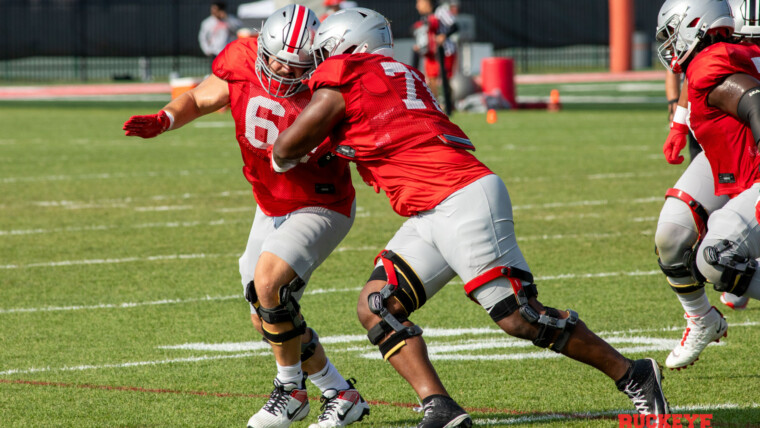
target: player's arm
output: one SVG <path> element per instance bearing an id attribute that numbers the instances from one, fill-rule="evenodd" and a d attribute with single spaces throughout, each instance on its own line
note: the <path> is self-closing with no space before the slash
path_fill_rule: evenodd
<path id="1" fill-rule="evenodd" d="M 680 105 L 680 95 L 686 91 L 681 91 L 680 80 L 680 75 L 667 70 L 665 81 L 665 93 L 668 104 L 668 120 L 672 122 L 673 115 L 676 109 L 677 105 Z"/>
<path id="2" fill-rule="evenodd" d="M 670 130 L 663 147 L 663 152 L 668 163 L 673 164 L 682 164 L 684 157 L 680 153 L 687 143 L 689 129 L 687 125 L 688 113 L 687 104 L 688 106 L 687 81 L 684 80 L 680 93 L 676 99 L 677 103 L 670 113 Z M 675 87 L 678 91 L 678 82 L 676 79 Z M 678 75 L 672 74 L 669 75 L 674 76 L 678 79 Z M 666 90 L 669 85 L 666 84 Z"/>
<path id="3" fill-rule="evenodd" d="M 277 172 L 284 172 L 298 164 L 299 160 L 324 141 L 336 124 L 342 120 L 345 115 L 346 104 L 339 89 L 329 88 L 321 88 L 315 91 L 310 102 L 290 127 L 280 133 L 274 144 L 272 152 L 272 165 Z"/>
<path id="4" fill-rule="evenodd" d="M 713 88 L 708 96 L 708 103 L 713 106 L 746 122 L 750 127 L 756 143 L 760 142 L 760 81 L 754 77 L 743 73 L 738 73 L 730 76 L 714 88 Z"/>
<path id="5" fill-rule="evenodd" d="M 184 93 L 166 105 L 162 110 L 155 114 L 133 116 L 124 123 L 123 129 L 126 136 L 138 136 L 144 138 L 152 138 L 168 130 L 176 129 L 204 115 L 222 108 L 229 103 L 229 83 L 212 74 L 196 87 Z"/>

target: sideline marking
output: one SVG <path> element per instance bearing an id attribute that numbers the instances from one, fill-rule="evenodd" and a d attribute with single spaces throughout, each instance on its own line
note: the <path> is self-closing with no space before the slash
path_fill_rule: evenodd
<path id="1" fill-rule="evenodd" d="M 239 295 L 215 296 L 208 296 L 196 298 L 180 299 L 164 299 L 155 301 L 139 302 L 127 302 L 111 304 L 84 305 L 62 306 L 52 306 L 32 308 L 18 308 L 0 309 L 0 314 L 9 313 L 53 312 L 60 311 L 70 311 L 100 309 L 121 309 L 138 307 L 143 306 L 151 306 L 171 304 L 181 304 L 199 302 L 221 301 L 230 300 L 244 300 L 242 293 Z M 303 295 L 312 295 L 339 292 L 347 292 L 360 291 L 361 287 L 345 289 L 318 289 L 305 291 Z"/>

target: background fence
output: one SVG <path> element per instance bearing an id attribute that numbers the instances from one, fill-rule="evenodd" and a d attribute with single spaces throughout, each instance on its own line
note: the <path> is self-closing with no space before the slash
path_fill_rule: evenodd
<path id="1" fill-rule="evenodd" d="M 0 80 L 43 81 L 165 80 L 171 73 L 196 76 L 207 74 L 210 68 L 210 60 L 202 55 L 196 38 L 200 23 L 207 15 L 210 2 L 206 0 L 0 0 Z M 495 55 L 515 57 L 518 72 L 601 70 L 607 68 L 609 29 L 608 0 L 462 0 L 461 13 L 472 15 L 475 23 L 474 42 L 493 44 Z M 411 25 L 418 19 L 413 0 L 357 0 L 358 5 L 377 10 L 389 18 L 396 38 L 411 37 Z M 635 0 L 635 27 L 649 47 L 655 28 L 656 14 L 663 0 Z M 228 1 L 228 10 L 234 13 L 243 1 Z"/>

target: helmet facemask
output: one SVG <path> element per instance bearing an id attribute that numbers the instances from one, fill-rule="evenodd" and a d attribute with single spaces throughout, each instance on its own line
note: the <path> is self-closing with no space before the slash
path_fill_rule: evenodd
<path id="1" fill-rule="evenodd" d="M 319 21 L 313 11 L 301 5 L 289 5 L 277 10 L 267 19 L 259 33 L 259 40 L 255 71 L 263 88 L 273 97 L 288 97 L 304 89 L 302 80 L 308 77 L 315 67 L 310 50 Z M 272 67 L 275 61 L 280 64 L 291 69 L 298 69 L 293 76 L 281 76 Z M 301 76 L 294 76 L 300 72 Z"/>
<path id="2" fill-rule="evenodd" d="M 263 88 L 273 97 L 286 98 L 306 88 L 302 82 L 314 70 L 315 66 L 314 62 L 310 60 L 308 62 L 288 60 L 273 54 L 266 49 L 263 45 L 259 45 L 256 63 L 256 73 Z M 287 77 L 278 75 L 270 66 L 269 63 L 271 58 L 280 63 L 291 68 L 297 68 L 305 70 L 300 77 Z"/>
<path id="3" fill-rule="evenodd" d="M 699 42 L 704 36 L 705 32 L 703 29 L 698 31 L 690 45 L 679 35 L 686 29 L 681 28 L 684 23 L 683 19 L 686 15 L 686 13 L 679 15 L 673 15 L 663 26 L 658 29 L 656 36 L 656 40 L 660 43 L 658 47 L 658 56 L 665 67 L 675 73 L 680 73 L 684 71 L 685 64 L 692 52 Z M 694 19 L 687 27 L 697 27 L 700 23 L 701 19 Z"/>

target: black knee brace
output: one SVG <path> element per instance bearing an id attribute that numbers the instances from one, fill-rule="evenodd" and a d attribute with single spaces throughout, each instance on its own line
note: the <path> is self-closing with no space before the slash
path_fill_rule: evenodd
<path id="1" fill-rule="evenodd" d="M 575 311 L 568 309 L 569 317 L 561 320 L 559 311 L 547 306 L 545 313 L 541 314 L 529 305 L 529 299 L 537 295 L 537 289 L 533 281 L 532 273 L 516 268 L 508 267 L 499 267 L 491 270 L 482 275 L 483 279 L 480 284 L 474 280 L 468 283 L 465 288 L 470 293 L 490 277 L 489 281 L 499 276 L 505 276 L 509 281 L 513 290 L 513 295 L 499 303 L 500 308 L 494 307 L 492 313 L 496 311 L 492 318 L 497 321 L 518 310 L 522 318 L 531 324 L 538 324 L 539 332 L 533 340 L 534 345 L 544 348 L 548 348 L 559 353 L 565 346 L 579 318 Z M 523 281 L 530 283 L 523 286 Z"/>
<path id="2" fill-rule="evenodd" d="M 696 263 L 696 252 L 692 247 L 683 252 L 682 263 L 674 265 L 664 265 L 658 257 L 658 263 L 663 273 L 668 277 L 677 278 L 690 277 L 696 281 L 690 284 L 670 284 L 672 290 L 679 294 L 687 294 L 698 290 L 704 287 L 705 278 L 698 269 Z M 693 248 L 698 248 L 702 241 L 699 239 Z"/>
<path id="3" fill-rule="evenodd" d="M 503 266 L 499 266 L 489 270 L 475 278 L 465 284 L 465 292 L 470 299 L 477 302 L 472 294 L 478 288 L 500 277 L 506 277 L 512 286 L 513 294 L 494 305 L 489 312 L 489 314 L 495 323 L 520 309 L 522 305 L 526 305 L 529 299 L 538 295 L 537 289 L 533 281 L 533 277 L 531 273 L 517 268 Z M 530 283 L 523 286 L 522 281 Z"/>
<path id="4" fill-rule="evenodd" d="M 300 290 L 306 284 L 303 280 L 296 276 L 290 283 L 279 288 L 280 304 L 273 308 L 264 308 L 259 305 L 255 306 L 257 313 L 262 320 L 269 324 L 276 324 L 290 321 L 293 325 L 293 329 L 282 333 L 276 333 L 268 331 L 262 324 L 262 330 L 267 341 L 273 344 L 279 344 L 301 335 L 306 331 L 306 322 L 300 318 L 300 306 L 292 294 Z M 255 289 L 252 281 L 247 288 L 246 297 L 255 297 Z M 252 293 L 248 290 L 254 289 Z"/>
<path id="5" fill-rule="evenodd" d="M 312 338 L 309 342 L 305 343 L 301 342 L 301 352 L 300 359 L 302 363 L 312 357 L 315 353 L 317 346 L 319 342 L 317 333 L 312 329 L 308 328 L 312 333 Z"/>
<path id="6" fill-rule="evenodd" d="M 718 266 L 722 268 L 722 273 L 719 283 L 714 284 L 715 290 L 721 292 L 728 292 L 737 296 L 742 296 L 746 291 L 757 268 L 758 264 L 756 260 L 730 252 L 729 250 L 737 244 L 727 240 L 723 240 L 715 245 L 705 247 L 703 254 L 706 262 L 714 266 Z"/>
<path id="7" fill-rule="evenodd" d="M 579 319 L 578 314 L 574 311 L 568 308 L 569 317 L 564 319 L 559 318 L 560 314 L 557 309 L 549 307 L 545 307 L 545 314 L 540 314 L 528 304 L 519 311 L 524 319 L 530 323 L 539 325 L 539 331 L 536 337 L 533 341 L 533 344 L 542 348 L 548 348 L 558 353 L 562 351 Z M 554 339 L 556 332 L 560 333 Z"/>
<path id="8" fill-rule="evenodd" d="M 393 297 L 400 303 L 407 315 L 422 306 L 426 300 L 424 286 L 411 268 L 403 259 L 391 251 L 385 250 L 378 256 L 383 262 L 383 267 L 375 268 L 369 280 L 387 280 L 386 285 L 378 292 L 373 293 L 368 296 L 368 306 L 373 313 L 381 317 L 381 321 L 368 330 L 368 338 L 373 345 L 378 345 L 382 356 L 386 360 L 406 344 L 405 339 L 422 334 L 422 330 L 418 325 L 406 326 L 402 324 L 409 319 L 405 316 L 396 317 L 387 310 L 386 303 L 389 298 Z M 393 333 L 387 339 L 383 340 L 388 333 Z"/>

